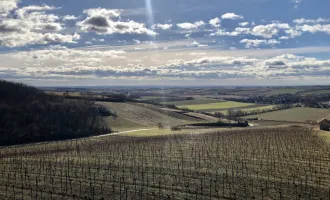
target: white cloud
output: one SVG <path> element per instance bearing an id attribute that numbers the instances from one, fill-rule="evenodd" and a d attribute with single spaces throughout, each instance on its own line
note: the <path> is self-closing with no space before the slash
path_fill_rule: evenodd
<path id="1" fill-rule="evenodd" d="M 150 51 L 136 51 L 145 49 L 144 44 L 128 45 L 127 52 L 120 50 L 110 50 L 115 47 L 98 46 L 100 47 L 86 47 L 77 49 L 71 49 L 61 46 L 53 46 L 48 49 L 42 50 L 35 50 L 18 52 L 0 55 L 0 60 L 5 63 L 0 68 L 3 77 L 7 75 L 11 77 L 25 77 L 33 79 L 48 79 L 52 77 L 56 77 L 63 80 L 69 80 L 86 78 L 90 81 L 110 78 L 127 79 L 131 77 L 140 78 L 147 80 L 160 78 L 164 80 L 176 79 L 180 80 L 185 79 L 199 79 L 218 80 L 219 77 L 227 79 L 254 78 L 271 80 L 272 79 L 291 77 L 319 77 L 330 72 L 330 60 L 322 60 L 289 54 L 283 54 L 283 52 L 306 52 L 306 50 L 292 50 L 287 49 L 283 50 L 276 49 L 268 50 L 258 50 L 254 49 L 246 50 L 236 50 L 216 51 L 206 48 L 201 51 L 195 48 L 190 48 L 185 51 L 172 49 L 167 51 L 161 47 L 171 47 L 175 44 L 166 43 L 158 44 L 165 53 L 156 58 L 150 56 Z M 267 46 L 278 42 L 274 40 L 267 40 Z M 198 46 L 205 42 L 201 40 L 199 42 L 191 41 Z M 307 50 L 310 52 L 316 50 Z M 174 43 L 180 46 L 181 44 Z"/>
<path id="2" fill-rule="evenodd" d="M 244 39 L 239 42 L 245 44 L 246 48 L 257 47 L 261 46 L 262 45 L 269 45 L 273 46 L 277 44 L 280 44 L 280 42 L 276 40 L 273 39 L 269 40 L 259 40 L 255 39 L 257 40 L 248 39 Z"/>
<path id="3" fill-rule="evenodd" d="M 210 34 L 210 36 L 231 36 L 246 35 L 251 33 L 251 29 L 250 28 L 246 28 L 236 27 L 234 31 L 230 32 L 225 31 L 220 29 L 215 32 Z"/>
<path id="4" fill-rule="evenodd" d="M 117 18 L 119 18 L 121 14 L 122 10 L 116 9 L 108 9 L 102 8 L 98 7 L 100 8 L 93 8 L 84 10 L 83 13 L 89 16 L 104 16 L 108 18 L 112 17 Z"/>
<path id="5" fill-rule="evenodd" d="M 304 32 L 308 32 L 313 33 L 322 32 L 330 35 L 330 24 L 323 25 L 319 24 L 311 25 L 306 25 L 306 24 L 302 26 L 297 26 L 297 29 Z"/>
<path id="6" fill-rule="evenodd" d="M 0 46 L 14 47 L 23 46 L 31 44 L 38 44 L 61 43 L 74 43 L 81 38 L 77 33 L 73 34 L 64 34 L 60 32 L 64 29 L 62 25 L 59 21 L 59 17 L 53 14 L 48 14 L 43 11 L 47 11 L 57 9 L 56 7 L 46 5 L 40 6 L 34 5 L 36 6 L 28 6 L 20 8 L 15 8 L 12 10 L 15 15 L 9 15 L 0 19 Z"/>
<path id="7" fill-rule="evenodd" d="M 178 27 L 184 29 L 196 29 L 200 27 L 205 25 L 205 22 L 203 21 L 197 21 L 193 23 L 184 22 L 186 23 L 181 23 L 177 24 Z"/>
<path id="8" fill-rule="evenodd" d="M 267 38 L 272 38 L 277 35 L 278 35 L 279 31 L 282 30 L 290 29 L 291 27 L 286 23 L 271 23 L 273 24 L 261 25 L 255 26 L 252 30 L 251 34 L 253 35 L 262 37 Z"/>
<path id="9" fill-rule="evenodd" d="M 330 22 L 330 19 L 320 18 L 315 19 L 311 19 L 299 18 L 301 19 L 297 19 L 293 20 L 293 23 L 300 24 L 304 24 L 309 23 L 313 24 L 324 23 Z"/>
<path id="10" fill-rule="evenodd" d="M 211 19 L 209 22 L 210 25 L 214 27 L 219 28 L 220 26 L 220 20 L 217 16 L 217 18 Z"/>
<path id="11" fill-rule="evenodd" d="M 190 47 L 191 46 L 197 46 L 201 44 L 196 41 L 191 42 L 193 43 L 186 45 Z"/>
<path id="12" fill-rule="evenodd" d="M 287 37 L 291 38 L 295 38 L 296 37 L 301 36 L 302 33 L 300 31 L 293 29 L 288 29 L 284 31 L 286 32 L 285 33 L 289 35 Z"/>
<path id="13" fill-rule="evenodd" d="M 302 2 L 302 0 L 292 0 L 291 2 L 293 3 L 295 8 L 297 9 Z"/>
<path id="14" fill-rule="evenodd" d="M 17 6 L 18 0 L 1 0 L 0 3 L 0 16 L 4 17 L 8 15 L 10 12 L 11 11 L 17 8 Z"/>
<path id="15" fill-rule="evenodd" d="M 147 29 L 143 23 L 139 23 L 132 20 L 128 21 L 120 21 L 120 17 L 121 11 L 116 9 L 117 10 L 110 10 L 102 8 L 94 8 L 92 9 L 83 10 L 86 15 L 87 13 L 87 18 L 84 20 L 77 23 L 77 25 L 82 31 L 87 32 L 94 32 L 98 34 L 107 34 L 109 35 L 117 33 L 118 34 L 130 34 L 149 35 L 154 36 L 158 34 L 152 30 Z"/>
<path id="16" fill-rule="evenodd" d="M 76 20 L 79 18 L 73 15 L 65 15 L 65 17 L 64 15 L 62 19 L 65 21 Z"/>
<path id="17" fill-rule="evenodd" d="M 140 44 L 142 42 L 139 40 L 133 39 L 133 40 L 136 44 Z"/>
<path id="18" fill-rule="evenodd" d="M 44 11 L 57 9 L 56 7 L 45 5 L 41 6 L 37 6 L 31 5 L 33 6 L 28 6 L 18 9 L 15 11 L 16 15 L 20 18 L 24 18 L 26 15 L 26 13 L 34 11 L 38 11 L 39 12 Z"/>
<path id="19" fill-rule="evenodd" d="M 244 17 L 240 15 L 236 15 L 235 13 L 227 13 L 221 16 L 222 19 L 231 19 L 232 20 L 243 19 Z"/>
<path id="20" fill-rule="evenodd" d="M 174 26 L 171 24 L 154 24 L 154 26 L 153 24 L 151 28 L 154 29 L 158 29 L 167 30 L 172 28 Z"/>
<path id="21" fill-rule="evenodd" d="M 239 22 L 239 26 L 244 26 L 242 27 L 247 26 L 249 25 L 249 22 L 241 22 L 240 24 Z"/>

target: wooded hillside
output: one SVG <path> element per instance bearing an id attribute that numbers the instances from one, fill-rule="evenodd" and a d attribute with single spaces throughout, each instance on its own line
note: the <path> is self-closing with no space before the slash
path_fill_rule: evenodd
<path id="1" fill-rule="evenodd" d="M 101 134 L 110 132 L 109 128 L 105 126 L 99 112 L 100 108 L 95 105 L 94 103 L 82 100 L 70 100 L 57 96 L 48 94 L 36 88 L 22 84 L 0 80 L 0 145 L 7 145 L 56 140 L 75 138 Z"/>

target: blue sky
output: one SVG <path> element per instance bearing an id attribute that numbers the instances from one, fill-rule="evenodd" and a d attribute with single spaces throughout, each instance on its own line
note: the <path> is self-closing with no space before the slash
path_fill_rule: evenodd
<path id="1" fill-rule="evenodd" d="M 169 0 L 165 1 L 155 0 L 122 0 L 118 1 L 100 0 L 89 1 L 83 0 L 0 0 L 0 78 L 28 83 L 39 86 L 102 85 L 247 85 L 290 85 L 329 84 L 330 68 L 330 0 L 219 0 Z"/>

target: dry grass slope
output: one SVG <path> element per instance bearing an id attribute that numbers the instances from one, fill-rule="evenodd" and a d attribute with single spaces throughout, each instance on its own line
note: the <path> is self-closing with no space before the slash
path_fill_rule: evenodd
<path id="1" fill-rule="evenodd" d="M 118 116 L 123 118 L 129 121 L 134 123 L 139 124 L 143 127 L 152 127 L 157 126 L 158 123 L 162 123 L 166 126 L 173 126 L 185 124 L 194 123 L 198 121 L 198 120 L 188 116 L 182 115 L 183 114 L 168 111 L 164 111 L 160 109 L 145 105 L 141 104 L 127 103 L 122 103 L 102 102 L 98 103 L 101 104 L 116 112 L 117 112 Z M 110 123 L 111 126 L 111 122 Z"/>

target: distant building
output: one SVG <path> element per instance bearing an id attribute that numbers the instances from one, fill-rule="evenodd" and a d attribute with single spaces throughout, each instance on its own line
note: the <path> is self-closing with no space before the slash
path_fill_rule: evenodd
<path id="1" fill-rule="evenodd" d="M 330 120 L 326 119 L 324 119 L 318 122 L 319 126 L 320 124 L 320 129 L 323 130 L 330 131 Z"/>

